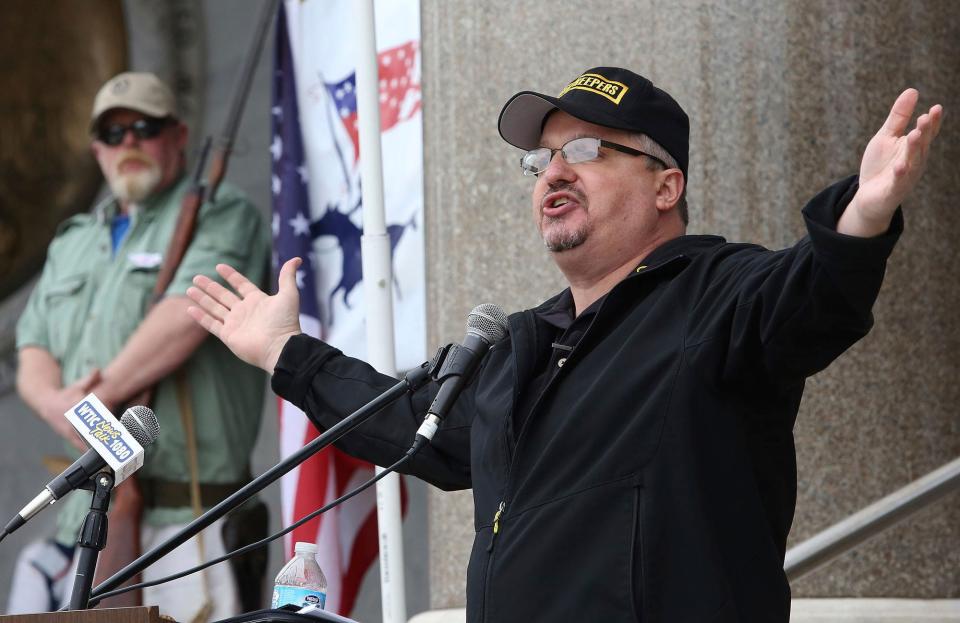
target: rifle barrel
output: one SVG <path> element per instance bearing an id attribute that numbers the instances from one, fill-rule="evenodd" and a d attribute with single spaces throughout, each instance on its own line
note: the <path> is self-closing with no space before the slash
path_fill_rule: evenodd
<path id="1" fill-rule="evenodd" d="M 218 148 L 229 150 L 233 143 L 252 81 L 253 74 L 256 68 L 266 37 L 266 32 L 277 12 L 278 0 L 270 0 L 263 4 L 254 38 L 254 45 L 248 49 L 234 95 Z"/>

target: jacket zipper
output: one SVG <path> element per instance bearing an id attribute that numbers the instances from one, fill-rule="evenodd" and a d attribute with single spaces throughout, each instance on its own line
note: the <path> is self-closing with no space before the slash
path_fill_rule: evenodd
<path id="1" fill-rule="evenodd" d="M 642 516 L 642 487 L 634 486 L 633 531 L 630 552 L 631 557 L 630 590 L 631 604 L 635 621 L 639 622 L 643 619 L 644 581 L 643 559 Z M 639 592 L 639 601 L 637 597 L 637 592 Z"/>
<path id="2" fill-rule="evenodd" d="M 510 490 L 511 478 L 517 455 L 517 450 L 530 421 L 537 409 L 543 398 L 555 383 L 557 375 L 555 374 L 540 393 L 517 436 L 513 450 L 510 454 L 510 462 L 505 477 L 504 495 L 494 516 L 491 538 L 487 548 L 487 552 L 492 552 L 496 537 L 499 532 L 499 521 L 505 509 Z M 596 314 L 584 332 L 584 337 L 588 334 L 604 306 L 605 300 L 598 309 Z M 566 357 L 568 363 L 576 351 L 575 345 Z M 504 435 L 506 435 L 506 426 L 504 426 Z M 506 417 L 512 417 L 511 413 Z"/>
<path id="3" fill-rule="evenodd" d="M 560 372 L 552 376 L 537 398 L 530 412 L 524 420 L 523 425 L 517 435 L 513 450 L 510 454 L 510 460 L 505 478 L 504 494 L 494 518 L 494 528 L 488 548 L 488 552 L 492 552 L 495 538 L 499 531 L 499 520 L 505 508 L 507 502 L 510 498 L 511 478 L 517 457 L 519 448 L 525 432 L 528 428 L 530 422 L 547 392 L 553 387 Z M 584 332 L 580 342 L 588 335 L 607 301 L 605 299 Z M 565 366 L 577 351 L 575 344 L 566 357 Z M 506 436 L 506 424 L 503 431 Z M 512 417 L 511 413 L 506 417 Z"/>
<path id="4" fill-rule="evenodd" d="M 516 455 L 516 450 L 523 432 L 526 427 L 526 421 L 517 435 L 511 451 L 508 429 L 509 422 L 504 421 L 503 430 L 503 443 L 509 457 L 509 463 L 504 479 L 504 491 L 503 496 L 494 515 L 490 540 L 486 549 L 488 555 L 485 567 L 483 593 L 480 618 L 481 622 L 486 622 L 486 607 L 488 600 L 490 581 L 492 572 L 495 540 L 500 530 L 499 521 L 506 507 L 507 492 L 510 488 L 510 481 Z M 513 403 L 515 409 L 518 395 L 516 390 L 519 386 L 519 374 L 515 365 L 514 374 L 514 381 L 515 393 Z M 517 350 L 517 345 L 515 341 L 515 332 L 511 331 L 510 337 L 515 354 Z M 530 324 L 530 318 L 524 313 L 524 320 Z M 505 416 L 505 420 L 512 417 L 513 410 Z M 534 332 L 537 328 L 531 327 Z"/>
<path id="5" fill-rule="evenodd" d="M 492 552 L 497 534 L 499 533 L 499 520 L 505 508 L 505 501 L 501 500 L 493 519 L 491 538 L 487 550 L 488 552 Z"/>
<path id="6" fill-rule="evenodd" d="M 505 508 L 505 502 L 501 500 L 493 519 L 493 523 L 490 541 L 487 548 L 488 555 L 485 567 L 484 577 L 483 598 L 481 608 L 480 621 L 486 621 L 486 606 L 488 599 L 490 582 L 492 570 L 493 554 L 494 543 L 499 530 L 499 520 Z"/>

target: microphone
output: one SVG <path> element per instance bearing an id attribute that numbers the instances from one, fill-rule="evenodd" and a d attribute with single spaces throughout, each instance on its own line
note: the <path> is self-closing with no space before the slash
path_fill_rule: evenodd
<path id="1" fill-rule="evenodd" d="M 496 304 L 483 304 L 474 308 L 468 316 L 467 332 L 462 344 L 454 346 L 454 350 L 446 356 L 438 376 L 441 381 L 441 386 L 427 413 L 425 420 L 418 430 L 416 445 L 421 446 L 432 439 L 440 423 L 447 415 L 463 388 L 471 378 L 478 364 L 491 345 L 505 337 L 509 331 L 506 313 Z"/>
<path id="2" fill-rule="evenodd" d="M 42 510 L 70 492 L 82 486 L 92 476 L 107 466 L 115 473 L 116 485 L 143 465 L 144 447 L 156 440 L 159 433 L 159 426 L 154 412 L 146 406 L 129 407 L 118 421 L 92 393 L 64 414 L 92 448 L 56 477 L 6 525 L 0 539 L 13 532 Z"/>

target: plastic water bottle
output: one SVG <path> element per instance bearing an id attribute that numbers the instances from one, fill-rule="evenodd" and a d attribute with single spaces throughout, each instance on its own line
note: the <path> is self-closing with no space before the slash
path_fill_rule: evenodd
<path id="1" fill-rule="evenodd" d="M 316 559 L 317 546 L 313 543 L 297 542 L 295 546 L 295 555 L 280 571 L 276 577 L 272 600 L 272 608 L 279 608 L 288 604 L 300 607 L 315 605 L 324 608 L 326 595 L 327 581 Z"/>

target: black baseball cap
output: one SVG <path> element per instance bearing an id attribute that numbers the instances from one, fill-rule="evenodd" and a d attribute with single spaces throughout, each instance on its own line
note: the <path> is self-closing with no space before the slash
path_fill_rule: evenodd
<path id="1" fill-rule="evenodd" d="M 505 141 L 519 148 L 527 150 L 539 147 L 542 130 L 548 115 L 558 109 L 578 119 L 606 127 L 646 134 L 665 149 L 677 162 L 683 174 L 687 177 L 689 142 L 689 118 L 681 107 L 669 94 L 653 85 L 650 80 L 626 69 L 613 67 L 598 67 L 587 70 L 571 82 L 555 97 L 530 91 L 521 91 L 508 100 L 501 111 L 498 124 L 500 134 Z"/>

